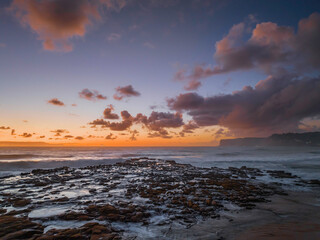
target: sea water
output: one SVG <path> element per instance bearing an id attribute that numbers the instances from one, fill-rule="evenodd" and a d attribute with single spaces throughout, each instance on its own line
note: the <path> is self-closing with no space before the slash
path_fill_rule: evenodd
<path id="1" fill-rule="evenodd" d="M 176 162 L 190 164 L 199 167 L 218 167 L 223 168 L 244 166 L 258 168 L 262 170 L 284 170 L 305 179 L 320 179 L 320 147 L 143 147 L 115 147 L 111 148 L 105 147 L 56 147 L 58 148 L 34 147 L 2 147 L 0 150 L 0 176 L 14 175 L 40 168 L 54 168 L 66 166 L 71 167 L 83 167 L 92 165 L 111 164 L 133 158 L 145 157 L 169 160 L 175 160 Z"/>

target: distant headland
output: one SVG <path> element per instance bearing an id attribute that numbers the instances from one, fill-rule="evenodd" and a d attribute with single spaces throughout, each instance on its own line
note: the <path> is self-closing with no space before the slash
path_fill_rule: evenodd
<path id="1" fill-rule="evenodd" d="M 274 134 L 266 138 L 246 138 L 226 139 L 222 139 L 220 142 L 220 146 L 320 146 L 320 132 L 309 132 L 305 133 L 292 133 L 278 134 Z"/>

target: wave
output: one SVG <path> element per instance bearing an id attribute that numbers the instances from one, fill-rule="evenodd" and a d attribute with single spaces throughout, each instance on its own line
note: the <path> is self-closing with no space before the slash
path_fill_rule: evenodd
<path id="1" fill-rule="evenodd" d="M 125 161 L 125 159 L 115 158 L 117 159 L 100 159 L 96 160 L 92 159 L 88 159 L 68 160 L 61 160 L 55 161 L 57 160 L 39 161 L 14 161 L 0 162 L 0 167 L 1 171 L 12 171 L 16 170 L 23 171 L 28 171 L 32 169 L 43 168 L 52 168 L 65 167 L 63 166 L 75 168 L 82 167 L 97 165 L 102 165 L 113 164 L 118 162 Z"/>
<path id="2" fill-rule="evenodd" d="M 311 151 L 308 153 L 318 155 L 320 154 L 320 152 L 316 151 Z"/>
<path id="3" fill-rule="evenodd" d="M 5 162 L 10 161 L 10 162 L 12 161 L 25 159 L 25 161 L 30 161 L 30 159 L 39 159 L 44 160 L 52 158 L 71 158 L 74 156 L 72 155 L 62 155 L 58 156 L 54 155 L 44 155 L 26 154 L 0 154 L 0 162 Z"/>
<path id="4" fill-rule="evenodd" d="M 4 160 L 17 159 L 28 158 L 32 158 L 38 155 L 28 154 L 0 154 L 0 160 Z"/>
<path id="5" fill-rule="evenodd" d="M 216 156 L 228 157 L 239 156 L 244 155 L 244 153 L 236 152 L 230 152 L 232 153 L 228 152 L 226 153 L 217 153 Z"/>

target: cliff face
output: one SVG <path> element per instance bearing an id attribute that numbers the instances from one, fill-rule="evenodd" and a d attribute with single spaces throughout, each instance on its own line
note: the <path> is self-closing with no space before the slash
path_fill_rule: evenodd
<path id="1" fill-rule="evenodd" d="M 227 139 L 222 139 L 220 142 L 220 146 L 320 146 L 320 132 L 309 132 L 307 133 L 295 133 L 277 134 L 273 134 L 272 136 L 265 138 L 247 138 Z"/>

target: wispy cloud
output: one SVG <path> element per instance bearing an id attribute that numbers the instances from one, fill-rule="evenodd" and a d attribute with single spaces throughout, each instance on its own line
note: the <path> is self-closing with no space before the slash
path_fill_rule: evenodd
<path id="1" fill-rule="evenodd" d="M 144 46 L 147 48 L 151 49 L 155 49 L 155 45 L 153 43 L 149 42 L 144 42 L 143 45 Z"/>
<path id="2" fill-rule="evenodd" d="M 120 39 L 121 39 L 121 35 L 117 33 L 111 33 L 107 38 L 108 41 L 110 42 L 114 42 Z"/>

